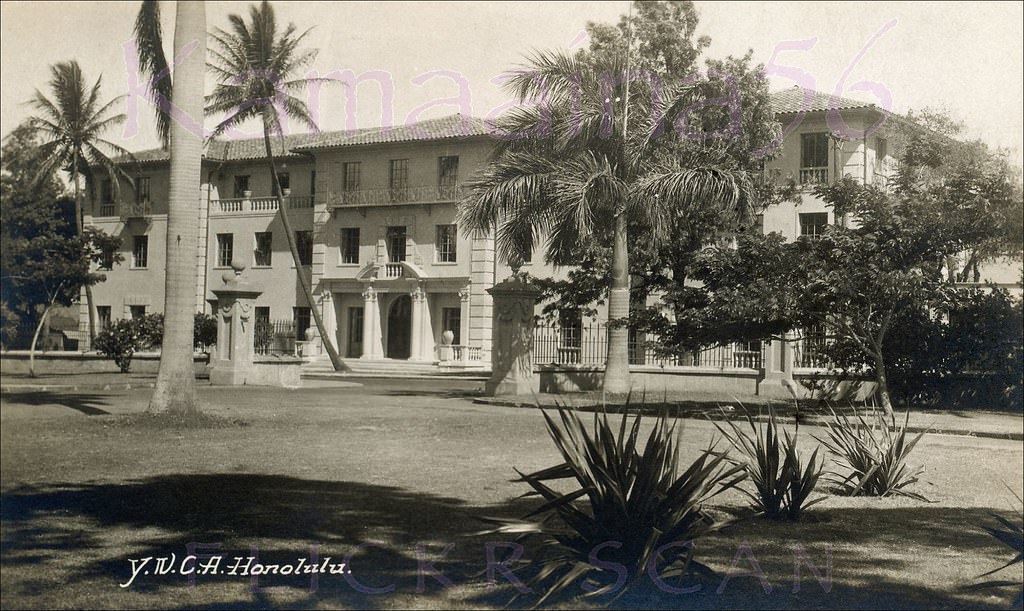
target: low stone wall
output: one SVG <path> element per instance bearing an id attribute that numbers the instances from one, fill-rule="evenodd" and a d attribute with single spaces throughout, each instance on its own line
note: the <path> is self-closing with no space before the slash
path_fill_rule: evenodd
<path id="1" fill-rule="evenodd" d="M 111 359 L 93 352 L 87 353 L 64 351 L 49 351 L 35 353 L 35 370 L 38 375 L 48 375 L 94 373 L 119 373 L 119 369 Z M 0 374 L 28 374 L 29 366 L 29 350 L 11 350 L 0 352 Z M 130 371 L 134 373 L 157 373 L 159 366 L 160 352 L 140 352 L 133 355 Z M 206 377 L 209 354 L 195 354 L 194 359 L 195 372 L 198 377 Z"/>
<path id="2" fill-rule="evenodd" d="M 302 359 L 290 357 L 280 358 L 258 358 L 254 360 L 251 375 L 246 378 L 245 385 L 261 385 L 293 388 L 301 385 L 301 367 L 305 361 Z"/>
<path id="3" fill-rule="evenodd" d="M 742 368 L 728 369 L 701 367 L 679 367 L 667 368 L 644 366 L 630 366 L 633 392 L 657 396 L 661 393 L 710 393 L 737 396 L 757 396 L 783 400 L 795 397 L 801 399 L 822 398 L 863 401 L 875 393 L 875 383 L 869 380 L 857 379 L 841 381 L 825 372 L 813 370 L 797 370 L 791 380 L 766 380 L 763 370 Z M 535 373 L 539 379 L 540 392 L 552 394 L 599 390 L 603 379 L 603 366 L 550 365 L 535 366 Z"/>

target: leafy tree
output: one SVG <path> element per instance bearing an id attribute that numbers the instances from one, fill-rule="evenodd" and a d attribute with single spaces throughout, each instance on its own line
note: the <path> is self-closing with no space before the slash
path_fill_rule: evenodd
<path id="1" fill-rule="evenodd" d="M 295 75 L 313 60 L 317 51 L 299 49 L 310 30 L 299 33 L 292 22 L 279 31 L 273 7 L 265 0 L 258 6 L 250 6 L 248 23 L 238 14 L 229 15 L 230 30 L 216 29 L 212 35 L 215 47 L 209 67 L 219 81 L 207 103 L 207 112 L 228 115 L 214 128 L 214 137 L 253 118 L 262 124 L 267 164 L 271 174 L 281 220 L 296 270 L 298 280 L 334 369 L 341 370 L 343 366 L 337 351 L 328 336 L 320 311 L 313 297 L 309 280 L 302 271 L 303 267 L 280 185 L 271 138 L 284 136 L 282 122 L 288 118 L 298 121 L 314 131 L 318 130 L 306 104 L 294 95 L 312 80 Z"/>
<path id="2" fill-rule="evenodd" d="M 35 328 L 30 349 L 30 375 L 34 375 L 34 353 L 39 336 L 53 307 L 57 305 L 68 306 L 77 300 L 82 288 L 103 280 L 105 276 L 91 271 L 91 264 L 106 259 L 117 262 L 120 239 L 89 227 L 82 232 L 75 231 L 74 202 L 59 198 L 61 188 L 52 168 L 49 175 L 39 174 L 38 169 L 45 152 L 38 144 L 33 126 L 21 125 L 12 132 L 3 148 L 2 172 L 0 178 L 0 299 L 7 317 L 34 322 Z"/>
<path id="3" fill-rule="evenodd" d="M 530 59 L 527 67 L 516 72 L 506 85 L 524 104 L 504 117 L 502 128 L 507 135 L 486 170 L 471 183 L 472 195 L 460 209 L 460 224 L 472 231 L 495 231 L 497 254 L 512 262 L 531 250 L 539 235 L 547 235 L 546 259 L 557 264 L 579 264 L 579 252 L 598 245 L 609 250 L 608 316 L 614 320 L 626 318 L 630 311 L 629 245 L 630 227 L 656 245 L 671 234 L 673 223 L 680 214 L 714 213 L 730 219 L 749 215 L 755 190 L 749 173 L 709 147 L 693 145 L 679 126 L 687 121 L 687 109 L 706 101 L 703 88 L 686 82 L 683 75 L 656 71 L 672 68 L 700 50 L 691 40 L 696 17 L 689 3 L 672 3 L 653 11 L 641 6 L 642 15 L 671 14 L 668 37 L 661 27 L 643 28 L 625 19 L 618 34 L 611 28 L 590 26 L 598 34 L 590 50 L 571 55 L 561 52 L 538 52 Z M 610 328 L 604 390 L 624 394 L 629 388 L 627 329 L 617 325 Z M 652 58 L 654 53 L 648 47 L 657 49 L 662 64 L 632 63 L 630 57 Z M 662 48 L 662 40 L 672 41 L 672 48 Z"/>
<path id="4" fill-rule="evenodd" d="M 203 138 L 194 126 L 202 127 L 204 114 L 204 64 L 206 60 L 206 25 L 205 4 L 201 2 L 177 2 L 173 48 L 178 61 L 172 79 L 163 50 L 159 6 L 156 1 L 143 3 L 134 26 L 140 54 L 140 65 L 150 76 L 149 86 L 157 101 L 157 128 L 170 152 L 165 289 L 166 333 L 154 392 L 147 410 L 194 416 L 198 411 L 194 389 L 193 350 L 194 276 L 195 254 L 198 243 L 198 228 L 195 216 L 195 186 L 201 182 Z M 172 105 L 195 123 L 192 127 L 179 120 L 171 120 L 170 110 Z M 194 43 L 199 44 L 186 53 L 185 48 Z"/>
<path id="5" fill-rule="evenodd" d="M 132 157 L 128 151 L 102 137 L 104 131 L 125 121 L 125 114 L 113 114 L 113 108 L 124 95 L 103 104 L 100 100 L 101 76 L 90 89 L 86 86 L 82 70 L 75 60 L 51 65 L 50 91 L 52 99 L 37 90 L 29 103 L 38 112 L 28 122 L 43 141 L 37 175 L 40 180 L 49 180 L 56 170 L 68 172 L 73 185 L 76 230 L 81 237 L 84 231 L 79 179 L 84 178 L 88 192 L 92 193 L 97 171 L 110 178 L 115 197 L 119 194 L 119 178 L 134 183 L 126 171 L 112 160 L 108 153 Z M 95 316 L 90 283 L 85 285 L 89 316 L 89 328 L 90 340 L 95 336 Z"/>

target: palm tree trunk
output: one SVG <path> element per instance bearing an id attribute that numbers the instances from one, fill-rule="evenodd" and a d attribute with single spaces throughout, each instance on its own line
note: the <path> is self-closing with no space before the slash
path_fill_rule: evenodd
<path id="1" fill-rule="evenodd" d="M 79 158 L 77 148 L 73 154 L 73 165 L 72 170 L 74 187 L 75 223 L 75 231 L 77 236 L 82 236 L 84 229 L 84 222 L 80 196 L 79 173 Z M 95 313 L 93 296 L 91 286 L 87 284 L 85 287 L 86 301 L 88 313 L 88 326 L 90 349 L 95 339 L 96 332 L 95 325 L 96 312 Z"/>
<path id="2" fill-rule="evenodd" d="M 47 305 L 43 312 L 41 317 L 36 327 L 30 348 L 29 371 L 29 377 L 35 378 L 36 374 L 34 368 L 34 359 L 38 338 L 47 320 L 55 300 L 51 300 Z"/>
<path id="3" fill-rule="evenodd" d="M 321 314 L 313 297 L 310 285 L 304 274 L 293 229 L 288 217 L 286 203 L 283 199 L 270 138 L 270 121 L 264 113 L 264 139 L 266 154 L 278 205 L 278 209 L 301 289 L 314 320 L 323 344 L 335 371 L 343 371 L 343 366 L 339 355 L 327 333 Z"/>
<path id="4" fill-rule="evenodd" d="M 608 320 L 623 319 L 629 315 L 629 303 L 630 299 L 628 265 L 628 245 L 627 220 L 624 212 L 618 215 L 615 222 L 615 230 L 612 254 L 611 272 L 612 276 L 608 302 Z M 624 394 L 630 391 L 630 376 L 628 358 L 628 328 L 624 326 L 615 326 L 608 329 L 608 351 L 603 384 L 604 392 L 612 394 Z"/>
<path id="5" fill-rule="evenodd" d="M 164 334 L 158 375 L 148 411 L 165 411 L 172 414 L 190 416 L 198 413 L 195 396 L 193 356 L 193 332 L 195 305 L 195 282 L 198 229 L 197 215 L 203 143 L 202 134 L 192 133 L 182 121 L 172 120 L 170 131 L 170 176 L 167 227 L 164 321 Z M 206 19 L 204 2 L 180 1 L 176 3 L 174 57 L 182 57 L 182 48 L 198 40 L 198 46 L 185 56 L 173 72 L 172 104 L 202 126 L 206 48 Z"/>

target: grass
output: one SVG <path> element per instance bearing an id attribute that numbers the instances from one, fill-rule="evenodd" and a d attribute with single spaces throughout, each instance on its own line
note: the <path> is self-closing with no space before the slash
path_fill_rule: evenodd
<path id="1" fill-rule="evenodd" d="M 123 417 L 144 410 L 150 390 L 77 393 L 5 394 L 0 412 L 1 607 L 78 608 L 254 607 L 373 608 L 502 608 L 516 593 L 497 571 L 498 588 L 487 586 L 487 537 L 479 535 L 478 515 L 521 516 L 537 503 L 523 498 L 512 467 L 528 473 L 559 462 L 539 411 L 474 405 L 459 390 L 473 384 L 382 381 L 359 388 L 301 390 L 202 387 L 198 392 L 210 415 L 247 425 L 188 429 L 126 426 Z M 1024 480 L 1024 451 L 1020 442 L 925 434 L 913 455 L 926 468 L 923 489 L 931 503 L 905 498 L 827 497 L 802 523 L 747 521 L 698 542 L 700 557 L 717 571 L 750 570 L 753 556 L 772 588 L 768 595 L 754 577 L 731 578 L 720 595 L 721 580 L 707 582 L 701 592 L 683 595 L 648 587 L 618 599 L 617 607 L 696 608 L 883 607 L 995 608 L 1008 606 L 1012 593 L 964 591 L 978 576 L 1006 562 L 1006 548 L 977 526 L 1018 508 L 1001 483 Z M 128 558 L 185 552 L 188 543 L 219 544 L 226 556 L 249 555 L 255 547 L 261 560 L 283 562 L 315 552 L 339 560 L 351 553 L 352 576 L 368 586 L 396 585 L 393 592 L 379 595 L 362 592 L 340 576 L 320 576 L 314 592 L 309 581 L 272 575 L 255 584 L 243 577 L 199 577 L 194 588 L 182 577 L 141 577 L 132 588 L 117 587 L 130 577 Z M 827 594 L 803 564 L 801 592 L 794 594 L 794 547 L 799 545 L 820 570 L 832 550 L 832 587 Z M 685 419 L 680 461 L 692 461 L 716 432 L 711 423 Z M 735 490 L 717 497 L 714 510 L 725 516 L 746 502 Z M 429 562 L 454 588 L 427 574 L 419 588 L 419 561 Z M 813 449 L 809 425 L 800 442 L 802 451 Z M 563 597 L 549 604 L 573 608 L 577 601 Z M 515 570 L 526 582 L 530 564 Z"/>

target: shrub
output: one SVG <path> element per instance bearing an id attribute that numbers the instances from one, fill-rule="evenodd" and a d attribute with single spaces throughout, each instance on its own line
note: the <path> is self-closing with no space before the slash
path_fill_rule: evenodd
<path id="1" fill-rule="evenodd" d="M 727 427 L 714 424 L 741 458 L 730 460 L 744 469 L 754 486 L 754 492 L 740 488 L 750 499 L 754 508 L 772 518 L 785 517 L 792 520 L 798 520 L 803 510 L 821 501 L 823 497 L 807 502 L 822 473 L 824 461 L 818 458 L 820 447 L 816 448 L 805 465 L 802 464 L 796 441 L 796 434 L 792 435 L 785 429 L 781 440 L 774 411 L 770 409 L 768 422 L 756 424 L 750 414 L 745 414 L 750 432 L 730 420 Z"/>
<path id="2" fill-rule="evenodd" d="M 196 313 L 194 317 L 194 346 L 196 350 L 207 350 L 212 346 L 216 344 L 217 338 L 217 321 L 215 316 L 202 313 Z"/>
<path id="3" fill-rule="evenodd" d="M 127 373 L 130 368 L 131 361 L 134 353 L 146 345 L 142 327 L 139 321 L 134 319 L 122 319 L 113 323 L 108 327 L 96 335 L 93 346 L 99 353 L 112 359 L 119 368 L 122 373 Z"/>
<path id="4" fill-rule="evenodd" d="M 922 468 L 910 469 L 905 462 L 909 454 L 927 431 L 923 431 L 908 441 L 906 428 L 909 422 L 909 409 L 902 425 L 897 426 L 894 415 L 890 425 L 881 413 L 877 413 L 873 424 L 869 425 L 860 413 L 853 420 L 832 410 L 833 419 L 826 423 L 827 437 L 819 440 L 828 448 L 839 466 L 848 468 L 851 472 L 846 478 L 835 478 L 841 490 L 852 497 L 861 494 L 869 496 L 904 496 L 919 500 L 928 500 L 921 495 L 905 489 L 918 481 L 918 476 L 923 472 Z"/>
<path id="5" fill-rule="evenodd" d="M 707 566 L 692 560 L 692 548 L 673 547 L 662 549 L 667 543 L 691 542 L 726 525 L 715 521 L 702 509 L 705 502 L 745 477 L 740 467 L 730 466 L 724 454 L 709 447 L 680 475 L 676 430 L 664 414 L 658 417 L 642 449 L 639 445 L 640 413 L 628 428 L 628 413 L 623 413 L 617 436 L 606 414 L 594 415 L 592 435 L 576 413 L 559 405 L 557 421 L 544 412 L 549 434 L 563 457 L 563 463 L 529 474 L 519 472 L 519 481 L 527 483 L 545 502 L 520 520 L 490 520 L 502 525 L 493 532 L 515 533 L 525 537 L 541 537 L 542 567 L 531 581 L 541 587 L 552 581 L 537 605 L 589 573 L 600 580 L 615 577 L 612 584 L 585 583 L 586 597 L 613 593 L 620 588 L 618 574 L 607 570 L 606 561 L 624 564 L 633 583 L 655 562 L 662 576 L 699 573 L 714 574 Z M 575 480 L 576 485 L 571 492 L 557 492 L 548 483 L 561 480 Z M 601 563 L 591 554 L 601 545 Z"/>

